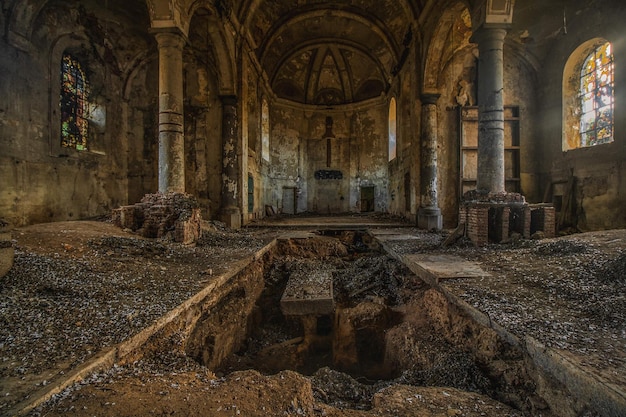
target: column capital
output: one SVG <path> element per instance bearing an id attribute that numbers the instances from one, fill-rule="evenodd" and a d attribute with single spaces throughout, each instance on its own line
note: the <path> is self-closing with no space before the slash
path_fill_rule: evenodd
<path id="1" fill-rule="evenodd" d="M 483 25 L 473 32 L 470 41 L 479 45 L 479 49 L 481 44 L 482 43 L 492 41 L 503 42 L 508 32 L 508 28 L 503 25 L 499 25 L 489 26 Z"/>
<path id="2" fill-rule="evenodd" d="M 423 105 L 424 104 L 437 104 L 438 99 L 440 98 L 441 94 L 437 92 L 424 92 L 420 95 L 420 99 Z"/>
<path id="3" fill-rule="evenodd" d="M 174 47 L 182 49 L 187 41 L 187 37 L 179 28 L 175 27 L 169 28 L 161 28 L 151 29 L 149 33 L 153 34 L 157 42 L 158 48 L 169 47 Z"/>

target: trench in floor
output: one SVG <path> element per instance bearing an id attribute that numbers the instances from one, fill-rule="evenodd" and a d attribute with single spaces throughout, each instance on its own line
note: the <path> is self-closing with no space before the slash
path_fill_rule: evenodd
<path id="1" fill-rule="evenodd" d="M 126 357 L 126 361 L 170 351 L 179 350 L 222 376 L 238 370 L 254 369 L 268 375 L 287 369 L 308 375 L 322 387 L 333 386 L 330 390 L 319 389 L 314 392 L 318 400 L 342 408 L 369 409 L 372 397 L 364 394 L 395 384 L 448 387 L 483 394 L 527 414 L 550 416 L 551 393 L 561 389 L 543 376 L 520 348 L 507 343 L 492 329 L 479 324 L 437 289 L 423 282 L 404 265 L 382 251 L 373 238 L 365 231 L 333 231 L 297 234 L 278 239 L 273 247 L 181 314 Z M 369 388 L 357 395 L 353 393 L 355 383 Z M 342 385 L 337 380 L 354 381 Z"/>

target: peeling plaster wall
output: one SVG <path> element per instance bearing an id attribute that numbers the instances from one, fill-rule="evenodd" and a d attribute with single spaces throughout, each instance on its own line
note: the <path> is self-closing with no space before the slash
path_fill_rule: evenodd
<path id="1" fill-rule="evenodd" d="M 154 56 L 145 64 L 140 67 L 130 81 L 130 87 L 126 107 L 126 116 L 128 120 L 126 134 L 128 141 L 128 196 L 127 201 L 130 205 L 139 202 L 146 194 L 155 192 L 158 188 L 158 105 L 157 101 L 158 83 L 158 57 Z"/>
<path id="2" fill-rule="evenodd" d="M 185 186 L 186 192 L 195 196 L 200 204 L 203 218 L 208 219 L 213 218 L 218 213 L 221 201 L 222 147 L 221 129 L 222 123 L 222 107 L 218 93 L 216 64 L 205 34 L 209 23 L 203 18 L 194 18 L 191 23 L 190 34 L 190 44 L 186 47 L 184 55 L 184 65 L 185 105 L 184 109 L 185 123 Z"/>
<path id="3" fill-rule="evenodd" d="M 308 129 L 308 124 L 302 112 L 286 107 L 270 104 L 270 163 L 268 173 L 264 181 L 264 204 L 272 206 L 276 210 L 283 210 L 283 188 L 297 189 L 296 212 L 302 212 L 307 210 L 306 201 L 306 183 L 298 181 L 298 175 L 302 175 L 300 160 L 300 134 Z"/>
<path id="4" fill-rule="evenodd" d="M 28 39 L 21 37 L 18 48 L 6 43 L 6 39 L 16 39 L 13 34 L 0 40 L 0 183 L 0 216 L 16 225 L 86 218 L 107 214 L 112 209 L 128 202 L 129 172 L 127 154 L 130 150 L 129 140 L 143 140 L 141 129 L 129 127 L 130 117 L 134 123 L 142 118 L 138 113 L 134 114 L 123 99 L 124 83 L 136 62 L 136 57 L 154 49 L 152 37 L 147 34 L 148 23 L 147 12 L 135 15 L 132 21 L 125 15 L 119 15 L 113 10 L 105 10 L 95 2 L 86 2 L 83 9 L 70 7 L 63 3 L 57 2 L 41 10 L 33 22 L 32 33 Z M 61 54 L 66 47 L 79 54 L 86 63 L 88 76 L 92 81 L 92 97 L 106 113 L 106 126 L 92 126 L 88 152 L 60 147 L 59 99 Z M 136 146 L 132 151 L 138 153 Z"/>
<path id="5" fill-rule="evenodd" d="M 265 213 L 264 185 L 268 170 L 267 163 L 262 161 L 261 138 L 261 101 L 263 94 L 263 88 L 259 83 L 262 78 L 251 61 L 243 54 L 244 63 L 242 72 L 242 76 L 245 81 L 242 85 L 242 105 L 244 109 L 242 116 L 242 141 L 244 145 L 242 151 L 246 157 L 242 159 L 242 181 L 243 197 L 242 205 L 244 222 L 264 217 Z M 249 190 L 249 178 L 252 178 L 253 190 Z M 250 197 L 253 201 L 252 207 L 248 207 Z"/>
<path id="6" fill-rule="evenodd" d="M 470 81 L 470 89 L 475 89 L 477 84 L 476 74 L 480 76 L 476 69 L 476 51 L 471 45 L 456 52 L 441 73 L 439 90 L 441 94 L 438 104 L 438 160 L 439 172 L 438 181 L 440 206 L 444 221 L 444 227 L 455 227 L 458 221 L 458 202 L 461 197 L 459 189 L 459 146 L 458 105 L 459 86 L 462 81 Z M 525 61 L 511 52 L 509 47 L 505 46 L 504 105 L 519 106 L 520 118 L 520 155 L 521 191 L 531 203 L 541 199 L 536 172 L 536 124 L 534 120 L 536 108 L 535 85 L 535 73 Z M 476 94 L 472 93 L 469 103 L 477 104 L 475 100 Z"/>
<path id="7" fill-rule="evenodd" d="M 546 58 L 541 62 L 538 87 L 539 102 L 537 145 L 537 169 L 541 179 L 542 193 L 548 195 L 548 201 L 565 202 L 569 193 L 573 195 L 572 213 L 574 227 L 584 231 L 626 227 L 626 121 L 626 112 L 624 108 L 626 101 L 626 73 L 622 70 L 626 65 L 626 45 L 624 41 L 626 30 L 623 23 L 626 19 L 626 9 L 623 3 L 618 1 L 605 2 L 604 7 L 598 7 L 592 2 L 576 1 L 569 5 L 567 36 L 561 32 L 547 43 L 545 54 Z M 615 126 L 613 143 L 564 151 L 562 147 L 563 73 L 568 58 L 580 45 L 594 38 L 603 38 L 613 43 L 615 62 Z M 567 181 L 573 177 L 573 194 L 567 191 Z M 557 219 L 562 214 L 557 211 Z"/>
<path id="8" fill-rule="evenodd" d="M 271 162 L 265 188 L 265 203 L 280 209 L 285 207 L 284 196 L 290 196 L 291 190 L 295 191 L 297 212 L 308 211 L 322 213 L 358 212 L 362 210 L 361 186 L 374 186 L 374 211 L 388 212 L 387 131 L 387 107 L 377 101 L 366 108 L 354 109 L 313 110 L 274 103 L 271 107 Z M 332 117 L 332 133 L 334 137 L 330 139 L 330 156 L 327 150 L 326 117 Z"/>
<path id="9" fill-rule="evenodd" d="M 187 62 L 185 66 L 187 89 L 185 95 L 189 98 L 185 107 L 185 172 L 186 192 L 195 196 L 200 204 L 204 218 L 211 218 L 218 212 L 221 199 L 221 160 L 222 156 L 221 141 L 221 103 L 216 94 L 217 89 L 214 74 L 205 79 L 203 74 L 207 69 L 197 62 Z"/>
<path id="10" fill-rule="evenodd" d="M 414 60 L 410 59 L 406 64 L 405 68 L 399 77 L 400 81 L 399 86 L 395 86 L 392 91 L 397 101 L 397 111 L 396 115 L 397 121 L 396 135 L 397 147 L 397 157 L 388 163 L 389 180 L 389 213 L 403 216 L 411 221 L 416 223 L 416 216 L 420 203 L 419 193 L 420 175 L 420 154 L 419 149 L 420 143 L 421 107 L 417 98 L 419 89 L 415 87 L 417 70 L 415 69 Z M 386 142 L 389 134 L 386 130 L 384 138 Z M 388 157 L 388 152 L 386 147 L 384 155 Z M 386 115 L 388 119 L 388 107 Z"/>
<path id="11" fill-rule="evenodd" d="M 519 106 L 520 120 L 520 166 L 521 192 L 529 202 L 541 202 L 542 196 L 540 189 L 540 182 L 536 166 L 537 159 L 535 159 L 537 138 L 536 130 L 537 126 L 536 119 L 537 104 L 536 99 L 536 74 L 530 64 L 520 56 L 512 52 L 509 46 L 505 44 L 504 55 L 504 104 Z"/>

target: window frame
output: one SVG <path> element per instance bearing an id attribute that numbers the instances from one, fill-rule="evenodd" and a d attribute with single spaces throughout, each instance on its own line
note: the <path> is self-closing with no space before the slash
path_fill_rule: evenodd
<path id="1" fill-rule="evenodd" d="M 388 162 L 392 162 L 397 158 L 398 154 L 397 121 L 397 101 L 394 95 L 390 99 L 388 107 Z"/>
<path id="2" fill-rule="evenodd" d="M 585 149 L 594 148 L 600 145 L 607 145 L 615 142 L 615 80 L 616 74 L 615 67 L 614 44 L 603 38 L 593 38 L 579 45 L 571 54 L 567 60 L 563 71 L 562 90 L 562 151 L 566 152 L 577 149 Z M 583 139 L 582 125 L 583 117 L 583 98 L 585 94 L 582 90 L 585 66 L 589 58 L 607 43 L 611 44 L 611 76 L 612 80 L 611 91 L 611 103 L 612 115 L 610 124 L 612 133 L 610 139 L 595 144 L 584 144 Z M 592 123 L 596 124 L 597 116 Z M 597 88 L 593 92 L 598 92 Z"/>
<path id="3" fill-rule="evenodd" d="M 63 53 L 61 61 L 60 80 L 61 85 L 59 97 L 60 115 L 60 136 L 61 146 L 79 151 L 86 151 L 89 149 L 90 123 L 90 90 L 89 81 L 82 62 L 73 54 L 67 51 Z"/>
<path id="4" fill-rule="evenodd" d="M 580 120 L 580 147 L 589 147 L 603 144 L 610 143 L 614 140 L 615 110 L 614 78 L 615 80 L 614 59 L 612 51 L 612 45 L 609 41 L 596 46 L 587 56 L 584 60 L 581 67 L 580 76 L 579 101 L 581 109 Z M 606 136 L 598 140 L 598 134 L 603 127 L 598 127 L 598 123 L 602 118 L 602 110 L 610 106 L 610 136 Z M 609 66 L 609 75 L 610 81 L 603 84 L 599 84 L 599 76 L 598 72 Z M 602 93 L 603 88 L 610 89 L 609 104 L 599 102 L 598 95 Z M 601 50 L 608 47 L 608 63 L 598 66 L 598 57 L 602 55 Z M 593 113 L 593 127 L 585 129 L 585 115 Z M 594 132 L 595 143 L 588 143 L 589 132 Z M 587 91 L 589 87 L 585 89 L 585 83 L 593 83 L 592 89 Z M 590 104 L 592 108 L 585 112 L 585 107 Z M 590 65 L 594 65 L 592 69 L 588 69 Z"/>
<path id="5" fill-rule="evenodd" d="M 49 91 L 48 130 L 48 146 L 50 156 L 69 158 L 96 158 L 109 152 L 111 132 L 107 125 L 107 113 L 106 98 L 103 94 L 105 86 L 105 68 L 101 65 L 90 65 L 94 62 L 99 62 L 93 55 L 92 48 L 87 40 L 65 35 L 59 38 L 49 51 L 49 69 L 48 78 L 50 85 Z M 90 84 L 90 94 L 88 98 L 88 111 L 89 135 L 87 139 L 87 150 L 78 150 L 74 147 L 62 146 L 61 139 L 62 120 L 60 99 L 61 100 L 62 79 L 61 70 L 62 60 L 65 53 L 74 56 L 81 64 Z"/>

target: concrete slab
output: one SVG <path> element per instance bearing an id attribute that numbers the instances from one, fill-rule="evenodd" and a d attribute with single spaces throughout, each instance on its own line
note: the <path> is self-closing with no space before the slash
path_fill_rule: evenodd
<path id="1" fill-rule="evenodd" d="M 312 232 L 302 231 L 295 231 L 287 232 L 283 234 L 278 237 L 278 240 L 304 239 L 307 239 L 319 236 Z"/>
<path id="2" fill-rule="evenodd" d="M 409 235 L 406 234 L 406 230 L 404 230 L 396 228 L 378 228 L 380 229 L 376 229 L 368 230 L 368 232 L 372 235 L 378 237 L 378 236 L 399 235 L 404 235 L 409 236 Z M 410 235 L 410 236 L 414 236 L 416 237 L 418 235 Z"/>
<path id="3" fill-rule="evenodd" d="M 420 271 L 437 280 L 457 278 L 484 277 L 491 276 L 489 273 L 484 271 L 477 263 L 471 262 L 456 256 L 450 255 L 411 254 L 404 257 L 408 267 L 416 266 L 418 270 L 414 272 L 421 276 Z"/>
<path id="4" fill-rule="evenodd" d="M 376 236 L 378 240 L 383 241 L 395 241 L 416 240 L 420 240 L 420 237 L 416 235 L 402 234 L 377 234 Z"/>
<path id="5" fill-rule="evenodd" d="M 288 282 L 280 302 L 281 309 L 284 315 L 296 316 L 309 315 L 324 315 L 331 314 L 334 310 L 334 305 L 332 281 L 332 275 L 330 271 L 322 271 L 308 270 L 306 271 L 298 271 L 291 275 Z"/>

